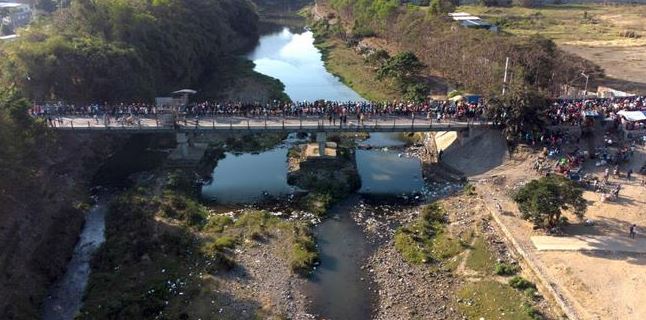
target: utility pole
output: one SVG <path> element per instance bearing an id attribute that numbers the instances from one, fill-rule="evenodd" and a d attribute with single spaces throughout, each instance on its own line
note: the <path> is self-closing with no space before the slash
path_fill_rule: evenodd
<path id="1" fill-rule="evenodd" d="M 508 71 L 509 61 L 509 57 L 506 57 L 505 68 L 504 74 L 503 83 L 502 95 L 505 95 L 506 91 L 507 83 Z"/>
<path id="2" fill-rule="evenodd" d="M 589 75 L 584 74 L 586 73 L 581 72 L 581 75 L 585 77 L 586 79 L 584 93 L 584 98 L 587 97 L 587 92 L 589 79 Z"/>

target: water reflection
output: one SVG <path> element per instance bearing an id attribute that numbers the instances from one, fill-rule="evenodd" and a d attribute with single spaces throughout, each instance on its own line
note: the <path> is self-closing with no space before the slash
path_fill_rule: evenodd
<path id="1" fill-rule="evenodd" d="M 357 101 L 362 99 L 359 95 L 326 70 L 320 52 L 314 45 L 314 39 L 312 31 L 305 31 L 299 34 L 293 33 L 285 27 L 282 31 L 260 37 L 259 44 L 248 57 L 256 64 L 255 71 L 278 79 L 285 84 L 285 91 L 293 101 L 298 101 L 323 99 L 341 101 Z"/>
<path id="2" fill-rule="evenodd" d="M 219 160 L 214 170 L 212 182 L 202 187 L 202 197 L 207 200 L 223 203 L 253 203 L 268 195 L 278 197 L 291 193 L 292 189 L 287 183 L 287 148 L 282 147 L 257 154 L 241 154 L 226 153 L 226 158 Z"/>
<path id="3" fill-rule="evenodd" d="M 416 158 L 408 158 L 396 152 L 390 151 L 373 150 L 369 151 L 365 150 L 357 150 L 356 156 L 358 172 L 361 178 L 362 186 L 359 192 L 373 194 L 407 194 L 421 192 L 424 186 L 422 176 L 422 169 L 420 160 Z"/>

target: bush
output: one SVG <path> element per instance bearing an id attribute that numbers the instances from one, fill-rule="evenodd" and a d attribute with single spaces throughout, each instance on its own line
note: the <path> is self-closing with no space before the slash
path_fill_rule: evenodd
<path id="1" fill-rule="evenodd" d="M 421 209 L 420 215 L 422 220 L 429 222 L 438 222 L 442 223 L 446 220 L 445 216 L 445 212 L 443 208 L 437 203 L 433 203 L 425 206 Z"/>
<path id="2" fill-rule="evenodd" d="M 430 252 L 426 246 L 422 244 L 418 243 L 418 238 L 407 229 L 405 228 L 400 228 L 396 233 L 394 237 L 394 243 L 395 247 L 402 255 L 404 259 L 410 263 L 416 264 L 420 264 L 430 262 L 432 259 Z"/>
<path id="3" fill-rule="evenodd" d="M 514 276 L 513 278 L 509 280 L 509 285 L 514 288 L 519 290 L 523 290 L 523 291 L 530 288 L 536 289 L 536 288 L 535 284 L 530 281 L 525 279 L 520 276 Z"/>
<path id="4" fill-rule="evenodd" d="M 292 271 L 299 275 L 304 276 L 308 274 L 314 264 L 319 261 L 319 255 L 314 238 L 308 225 L 302 224 L 295 224 L 292 229 L 293 235 L 293 240 L 290 258 L 290 267 Z"/>
<path id="5" fill-rule="evenodd" d="M 505 276 L 511 276 L 516 274 L 519 270 L 518 266 L 516 265 L 505 263 L 496 263 L 495 268 L 495 273 L 496 275 Z"/>
<path id="6" fill-rule="evenodd" d="M 231 249 L 235 247 L 237 242 L 235 238 L 230 236 L 224 236 L 217 238 L 213 243 L 214 247 L 219 249 L 221 250 L 226 248 L 227 249 Z"/>
<path id="7" fill-rule="evenodd" d="M 465 194 L 469 196 L 473 196 L 476 195 L 476 189 L 474 185 L 470 183 L 468 183 L 464 186 L 463 190 Z"/>

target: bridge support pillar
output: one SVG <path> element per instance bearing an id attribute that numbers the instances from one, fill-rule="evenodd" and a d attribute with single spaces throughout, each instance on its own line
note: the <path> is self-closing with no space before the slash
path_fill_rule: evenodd
<path id="1" fill-rule="evenodd" d="M 189 155 L 189 139 L 187 134 L 185 133 L 176 133 L 176 137 L 177 145 L 179 152 L 181 156 L 187 158 Z"/>
<path id="2" fill-rule="evenodd" d="M 323 157 L 324 155 L 325 157 L 325 153 L 327 138 L 327 133 L 323 132 L 318 132 L 316 135 L 316 141 L 318 142 L 319 146 L 319 156 Z"/>

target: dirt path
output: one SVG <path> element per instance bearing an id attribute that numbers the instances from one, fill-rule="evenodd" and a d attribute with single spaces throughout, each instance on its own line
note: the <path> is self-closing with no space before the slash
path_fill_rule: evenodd
<path id="1" fill-rule="evenodd" d="M 571 319 L 646 319 L 646 297 L 641 293 L 646 284 L 646 255 L 637 253 L 617 251 L 642 251 L 631 249 L 636 248 L 642 249 L 644 239 L 640 237 L 632 242 L 627 239 L 627 227 L 631 222 L 642 226 L 646 223 L 644 215 L 644 188 L 635 180 L 629 182 L 622 179 L 623 186 L 619 202 L 601 202 L 598 194 L 586 192 L 584 197 L 591 202 L 586 217 L 595 221 L 595 227 L 587 227 L 573 221 L 572 225 L 566 229 L 566 234 L 574 235 L 578 238 L 537 238 L 539 245 L 547 246 L 547 242 L 559 244 L 561 249 L 570 246 L 572 250 L 585 248 L 589 246 L 601 247 L 602 251 L 541 251 L 536 249 L 530 238 L 545 236 L 541 232 L 533 230 L 531 224 L 518 218 L 518 209 L 509 196 L 518 186 L 530 179 L 538 177 L 531 168 L 532 155 L 527 155 L 523 158 L 518 157 L 487 173 L 487 178 L 477 182 L 477 190 L 482 190 L 487 207 L 515 247 L 519 250 L 541 279 L 544 286 L 549 289 Z M 636 168 L 643 162 L 644 149 L 637 152 L 634 162 L 628 165 Z M 604 169 L 588 168 L 593 172 Z"/>

